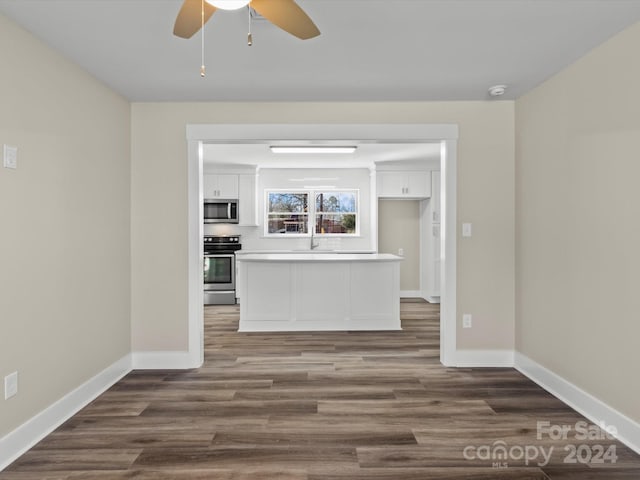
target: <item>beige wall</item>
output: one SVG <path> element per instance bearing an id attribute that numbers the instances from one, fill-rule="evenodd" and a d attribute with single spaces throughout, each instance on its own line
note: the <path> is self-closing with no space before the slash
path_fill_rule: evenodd
<path id="1" fill-rule="evenodd" d="M 0 169 L 0 379 L 14 371 L 19 371 L 19 394 L 8 401 L 0 394 L 0 438 L 126 354 L 130 351 L 129 216 L 129 160 L 130 108 L 127 102 L 0 15 L 0 143 L 19 147 L 18 170 Z"/>
<path id="2" fill-rule="evenodd" d="M 399 249 L 403 249 L 404 258 L 400 266 L 400 289 L 404 291 L 420 291 L 420 202 L 415 200 L 391 200 L 379 199 L 378 204 L 378 252 L 385 253 L 399 254 Z"/>
<path id="3" fill-rule="evenodd" d="M 514 335 L 514 102 L 496 102 L 368 103 L 133 103 L 132 108 L 132 331 L 133 350 L 141 351 L 187 350 L 187 184 L 186 125 L 192 123 L 316 123 L 454 123 L 460 125 L 458 188 L 458 220 L 474 223 L 474 237 L 458 240 L 458 313 L 474 313 L 474 329 L 458 330 L 458 347 L 468 349 L 513 349 Z"/>
<path id="4" fill-rule="evenodd" d="M 638 181 L 640 174 L 640 63 L 636 61 L 640 35 L 640 24 L 636 24 L 589 54 L 518 101 L 516 105 L 517 145 L 516 167 L 517 213 L 516 247 L 517 253 L 517 350 L 634 419 L 640 422 L 640 384 L 637 380 L 640 297 L 640 243 Z"/>

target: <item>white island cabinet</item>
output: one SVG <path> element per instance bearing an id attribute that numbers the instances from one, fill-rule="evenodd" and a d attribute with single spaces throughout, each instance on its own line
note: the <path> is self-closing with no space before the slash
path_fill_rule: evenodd
<path id="1" fill-rule="evenodd" d="M 402 258 L 391 254 L 289 253 L 273 254 L 245 254 L 236 256 L 239 267 L 240 315 L 239 332 L 288 331 L 401 330 L 400 318 L 399 269 Z"/>

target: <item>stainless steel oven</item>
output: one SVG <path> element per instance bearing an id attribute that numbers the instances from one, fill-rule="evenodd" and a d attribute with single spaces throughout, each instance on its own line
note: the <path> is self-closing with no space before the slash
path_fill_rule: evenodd
<path id="1" fill-rule="evenodd" d="M 240 236 L 204 236 L 204 260 L 203 264 L 204 270 L 203 274 L 204 282 L 204 305 L 227 304 L 236 304 L 236 299 L 235 256 L 234 252 L 241 249 Z"/>

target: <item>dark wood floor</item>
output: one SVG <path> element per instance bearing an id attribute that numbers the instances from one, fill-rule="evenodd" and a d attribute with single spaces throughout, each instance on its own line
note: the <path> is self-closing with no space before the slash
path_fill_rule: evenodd
<path id="1" fill-rule="evenodd" d="M 449 369 L 439 365 L 438 306 L 417 302 L 402 302 L 402 332 L 237 334 L 238 307 L 210 307 L 206 309 L 206 364 L 200 369 L 188 371 L 138 371 L 130 374 L 0 474 L 0 480 L 135 479 L 286 480 L 551 479 L 555 480 L 640 479 L 640 457 L 622 445 L 609 439 L 577 441 L 573 430 L 565 441 L 537 437 L 537 421 L 573 428 L 582 417 L 513 369 Z M 574 446 L 581 460 L 602 460 L 606 463 L 565 463 Z M 500 452 L 499 446 L 508 448 L 508 458 L 487 458 L 487 453 Z M 539 455 L 529 462 L 519 457 L 523 451 Z M 618 456 L 615 464 L 599 453 L 614 453 Z M 552 449 L 551 460 L 543 466 L 542 448 L 546 454 Z"/>

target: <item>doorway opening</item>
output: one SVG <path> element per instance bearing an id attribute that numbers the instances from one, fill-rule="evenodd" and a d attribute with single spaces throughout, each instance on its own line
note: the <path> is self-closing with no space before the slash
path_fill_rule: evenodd
<path id="1" fill-rule="evenodd" d="M 442 216 L 440 226 L 440 279 L 441 283 L 440 362 L 447 366 L 455 366 L 456 340 L 456 187 L 458 125 L 418 124 L 345 124 L 270 124 L 230 125 L 187 125 L 188 161 L 188 191 L 189 247 L 188 251 L 189 293 L 188 329 L 189 347 L 188 356 L 193 367 L 199 367 L 204 361 L 204 339 L 202 272 L 203 240 L 203 189 L 202 180 L 204 147 L 207 143 L 236 144 L 266 143 L 279 141 L 322 142 L 354 142 L 396 144 L 400 145 L 413 144 L 438 143 L 440 150 L 440 196 Z M 377 222 L 372 217 L 372 230 L 377 228 Z"/>

